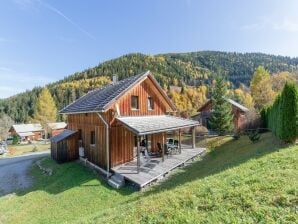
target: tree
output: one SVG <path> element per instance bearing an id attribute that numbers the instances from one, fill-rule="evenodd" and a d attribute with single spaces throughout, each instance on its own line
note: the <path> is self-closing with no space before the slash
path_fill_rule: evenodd
<path id="1" fill-rule="evenodd" d="M 8 135 L 8 131 L 10 127 L 14 124 L 14 122 L 8 115 L 4 114 L 3 114 L 1 115 L 0 116 L 0 139 L 4 140 L 5 139 L 6 139 Z"/>
<path id="2" fill-rule="evenodd" d="M 41 123 L 41 124 L 45 129 L 46 131 L 46 124 L 50 122 L 55 122 L 57 119 L 57 109 L 54 100 L 49 91 L 47 88 L 44 88 L 41 92 L 37 100 L 36 110 L 35 111 L 33 117 L 33 121 Z M 47 132 L 46 135 L 47 137 Z"/>
<path id="3" fill-rule="evenodd" d="M 291 143 L 295 141 L 298 136 L 297 128 L 298 120 L 297 121 L 298 115 L 298 90 L 297 86 L 293 83 L 286 83 L 283 90 L 281 94 L 280 105 L 280 112 L 279 127 L 279 131 L 278 136 L 279 134 L 280 139 L 287 143 Z"/>
<path id="4" fill-rule="evenodd" d="M 219 135 L 223 135 L 225 132 L 233 130 L 232 129 L 232 110 L 231 105 L 227 102 L 225 98 L 228 93 L 226 80 L 222 77 L 217 77 L 216 80 L 215 85 L 212 91 L 212 95 L 211 99 L 212 103 L 212 113 L 210 119 L 210 124 L 213 130 L 217 131 Z"/>
<path id="5" fill-rule="evenodd" d="M 282 72 L 274 74 L 271 77 L 272 87 L 273 91 L 277 93 L 281 92 L 282 91 L 284 86 L 285 86 L 286 82 L 290 81 L 294 81 L 295 79 L 294 74 L 287 72 Z"/>
<path id="6" fill-rule="evenodd" d="M 273 90 L 272 89 L 272 85 L 269 73 L 261 66 L 259 66 L 256 70 L 253 75 L 253 77 L 250 83 L 250 87 L 252 95 L 253 98 L 255 103 L 255 107 L 259 110 L 260 110 L 264 107 L 269 106 L 273 102 L 275 95 Z"/>

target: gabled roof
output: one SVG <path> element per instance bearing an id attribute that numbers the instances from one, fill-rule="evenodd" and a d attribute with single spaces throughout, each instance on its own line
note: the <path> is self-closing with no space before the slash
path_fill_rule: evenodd
<path id="1" fill-rule="evenodd" d="M 42 124 L 37 123 L 35 124 L 22 124 L 12 125 L 12 127 L 17 133 L 28 132 L 42 131 L 43 129 L 41 125 Z"/>
<path id="2" fill-rule="evenodd" d="M 47 126 L 50 128 L 54 130 L 58 129 L 62 129 L 66 128 L 67 124 L 64 122 L 57 122 L 53 123 L 47 123 Z"/>
<path id="3" fill-rule="evenodd" d="M 119 117 L 115 118 L 119 121 L 130 130 L 137 135 L 141 135 L 157 133 L 175 130 L 180 129 L 187 128 L 200 125 L 201 124 L 197 121 L 166 115 L 156 115 L 152 116 L 135 116 Z"/>
<path id="4" fill-rule="evenodd" d="M 230 103 L 244 112 L 250 111 L 249 110 L 249 109 L 242 105 L 231 99 L 227 98 L 226 100 Z"/>
<path id="5" fill-rule="evenodd" d="M 61 114 L 83 113 L 92 112 L 101 112 L 105 111 L 117 100 L 127 91 L 129 90 L 137 84 L 142 81 L 149 76 L 156 85 L 171 107 L 174 109 L 175 107 L 171 101 L 168 97 L 164 92 L 158 83 L 153 77 L 149 71 L 130 77 L 120 81 L 115 84 L 111 84 L 101 88 L 91 91 L 77 100 L 70 104 L 60 111 Z"/>
<path id="6" fill-rule="evenodd" d="M 69 137 L 77 132 L 78 131 L 68 130 L 69 129 L 65 130 L 59 134 L 57 135 L 52 137 L 51 140 L 52 141 L 56 143 L 61 141 Z"/>
<path id="7" fill-rule="evenodd" d="M 228 98 L 225 98 L 227 102 L 228 102 L 234 106 L 238 108 L 242 111 L 244 112 L 248 112 L 249 110 L 249 109 L 233 100 Z M 199 112 L 204 108 L 204 107 L 210 103 L 211 103 L 211 99 L 209 99 L 196 111 Z"/>

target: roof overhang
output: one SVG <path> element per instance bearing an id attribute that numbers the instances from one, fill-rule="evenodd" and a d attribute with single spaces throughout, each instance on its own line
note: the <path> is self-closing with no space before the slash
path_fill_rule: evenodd
<path id="1" fill-rule="evenodd" d="M 59 134 L 55 136 L 54 135 L 51 139 L 51 141 L 56 143 L 61 141 L 75 134 L 76 132 L 77 134 L 77 131 L 71 130 L 65 129 L 67 130 L 65 130 Z"/>
<path id="2" fill-rule="evenodd" d="M 21 137 L 33 136 L 36 135 L 32 132 L 19 132 L 21 133 L 16 133 Z"/>
<path id="3" fill-rule="evenodd" d="M 159 133 L 181 129 L 197 126 L 201 124 L 197 121 L 166 115 L 158 115 L 156 116 L 139 116 L 119 117 L 115 118 L 121 123 L 128 129 L 138 136 L 143 135 Z"/>

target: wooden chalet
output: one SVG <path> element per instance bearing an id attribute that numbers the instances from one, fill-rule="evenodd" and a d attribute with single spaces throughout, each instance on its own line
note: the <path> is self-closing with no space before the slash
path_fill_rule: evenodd
<path id="1" fill-rule="evenodd" d="M 231 104 L 232 108 L 233 121 L 234 127 L 234 131 L 240 131 L 245 120 L 245 115 L 249 110 L 249 109 L 242 105 L 231 99 L 226 99 L 227 102 Z M 199 121 L 201 124 L 209 129 L 210 128 L 209 125 L 208 120 L 211 115 L 212 111 L 212 100 L 209 99 L 196 111 L 200 113 L 193 116 L 192 115 L 192 119 Z"/>
<path id="2" fill-rule="evenodd" d="M 61 133 L 66 129 L 67 125 L 65 122 L 54 122 L 52 123 L 47 123 L 46 127 L 48 138 L 53 137 Z"/>
<path id="3" fill-rule="evenodd" d="M 203 150 L 198 150 L 195 146 L 195 131 L 194 127 L 200 125 L 197 121 L 180 118 L 174 116 L 176 109 L 172 102 L 149 71 L 117 82 L 113 76 L 113 83 L 104 87 L 94 90 L 88 93 L 60 111 L 60 113 L 67 115 L 68 129 L 78 134 L 67 135 L 68 146 L 65 142 L 61 150 L 76 156 L 68 156 L 72 159 L 77 159 L 79 155 L 79 147 L 70 142 L 72 138 L 74 142 L 80 142 L 80 146 L 84 149 L 84 158 L 89 162 L 100 168 L 105 170 L 108 177 L 112 173 L 116 173 L 133 182 L 141 187 L 154 180 L 176 167 L 200 154 Z M 172 138 L 176 140 L 179 153 L 172 156 L 166 155 L 166 144 L 169 132 L 175 133 Z M 185 128 L 192 128 L 193 132 L 191 145 L 183 145 L 181 141 L 181 131 Z M 57 142 L 63 141 L 64 138 L 58 135 L 51 143 L 55 144 L 52 151 L 57 154 L 52 157 L 58 161 L 57 153 L 60 149 Z M 144 149 L 140 147 L 142 141 L 146 142 L 147 155 L 145 160 L 141 150 Z M 162 165 L 171 159 L 174 160 L 162 169 Z M 155 162 L 152 159 L 154 154 Z M 148 164 L 152 162 L 150 166 Z"/>
<path id="4" fill-rule="evenodd" d="M 35 124 L 18 124 L 12 125 L 10 129 L 9 130 L 11 136 L 16 136 L 22 140 L 23 141 L 35 140 L 39 140 L 42 138 L 43 138 L 44 133 L 44 129 L 42 128 L 41 124 L 37 123 Z"/>

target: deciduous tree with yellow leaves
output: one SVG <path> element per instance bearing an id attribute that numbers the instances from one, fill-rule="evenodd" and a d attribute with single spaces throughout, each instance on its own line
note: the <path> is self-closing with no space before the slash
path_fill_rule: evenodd
<path id="1" fill-rule="evenodd" d="M 47 88 L 44 88 L 41 92 L 37 100 L 37 103 L 36 108 L 33 115 L 33 119 L 32 121 L 41 123 L 41 124 L 45 129 L 46 131 L 46 124 L 50 122 L 55 122 L 57 118 L 57 109 L 54 100 L 49 91 Z M 47 132 L 46 135 L 47 137 Z"/>
<path id="2" fill-rule="evenodd" d="M 272 89 L 272 84 L 269 73 L 261 66 L 259 66 L 256 70 L 253 75 L 253 77 L 250 83 L 250 87 L 253 99 L 254 99 L 256 109 L 260 110 L 261 109 L 272 104 L 274 100 L 275 96 L 275 94 L 273 90 Z"/>

